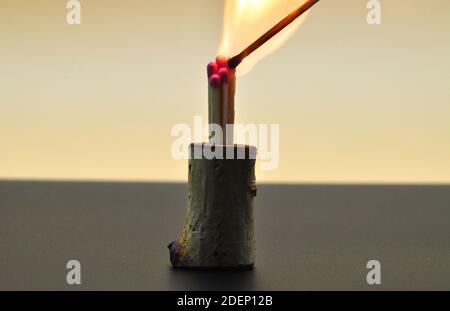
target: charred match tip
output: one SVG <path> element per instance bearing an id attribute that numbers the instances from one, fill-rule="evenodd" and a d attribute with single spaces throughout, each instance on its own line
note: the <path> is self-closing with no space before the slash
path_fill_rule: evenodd
<path id="1" fill-rule="evenodd" d="M 227 68 L 228 64 L 228 60 L 225 56 L 219 55 L 218 57 L 217 55 L 216 62 L 220 69 L 221 68 Z"/>
<path id="2" fill-rule="evenodd" d="M 221 68 L 218 73 L 219 77 L 220 75 L 221 82 L 226 83 L 228 83 L 228 76 L 229 72 L 228 69 L 224 68 Z"/>
<path id="3" fill-rule="evenodd" d="M 218 88 L 220 86 L 221 82 L 221 77 L 217 74 L 215 74 L 210 77 L 210 83 L 211 87 L 216 88 Z"/>
<path id="4" fill-rule="evenodd" d="M 243 60 L 239 57 L 238 56 L 231 58 L 228 62 L 228 66 L 229 68 L 234 70 L 242 61 Z"/>
<path id="5" fill-rule="evenodd" d="M 207 67 L 207 73 L 209 78 L 218 72 L 218 66 L 216 62 L 213 61 L 209 63 Z"/>

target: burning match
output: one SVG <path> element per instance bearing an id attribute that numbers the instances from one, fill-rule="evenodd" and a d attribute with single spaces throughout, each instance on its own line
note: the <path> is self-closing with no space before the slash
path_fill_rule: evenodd
<path id="1" fill-rule="evenodd" d="M 228 62 L 228 68 L 234 69 L 247 57 L 280 32 L 302 15 L 315 5 L 320 0 L 308 0 L 298 8 L 291 13 L 263 35 L 241 52 L 237 55 L 231 58 Z"/>
<path id="2" fill-rule="evenodd" d="M 244 269 L 253 268 L 255 261 L 254 211 L 254 198 L 256 194 L 255 164 L 256 148 L 252 146 L 241 146 L 233 144 L 233 128 L 235 117 L 236 67 L 246 58 L 315 5 L 320 0 L 308 0 L 237 55 L 230 59 L 224 56 L 219 56 L 207 65 L 208 94 L 209 144 L 191 144 L 190 148 L 187 220 L 180 238 L 169 245 L 171 263 L 174 267 L 202 269 Z M 227 155 L 227 158 L 195 158 L 195 154 L 203 154 L 204 148 L 219 150 L 220 154 Z M 243 159 L 228 159 L 229 154 L 246 154 Z M 222 135 L 216 133 L 221 127 Z"/>

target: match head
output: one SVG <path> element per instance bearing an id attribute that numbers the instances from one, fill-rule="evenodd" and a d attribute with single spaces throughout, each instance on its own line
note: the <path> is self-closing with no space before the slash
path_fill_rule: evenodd
<path id="1" fill-rule="evenodd" d="M 208 78 L 212 77 L 215 74 L 217 74 L 219 68 L 216 62 L 213 61 L 208 64 L 207 69 Z"/>
<path id="2" fill-rule="evenodd" d="M 224 68 L 221 68 L 218 73 L 218 74 L 220 77 L 222 82 L 224 83 L 228 83 L 228 77 L 229 73 L 228 69 Z"/>
<path id="3" fill-rule="evenodd" d="M 218 57 L 217 55 L 216 62 L 219 67 L 219 69 L 222 68 L 228 68 L 228 58 L 227 58 L 224 56 L 219 55 Z"/>
<path id="4" fill-rule="evenodd" d="M 221 83 L 221 79 L 219 75 L 217 74 L 215 74 L 210 77 L 210 86 L 214 88 L 219 88 Z"/>

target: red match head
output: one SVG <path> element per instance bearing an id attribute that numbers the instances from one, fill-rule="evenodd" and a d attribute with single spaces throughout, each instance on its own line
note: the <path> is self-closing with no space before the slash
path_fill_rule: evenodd
<path id="1" fill-rule="evenodd" d="M 217 56 L 216 61 L 216 62 L 219 67 L 219 69 L 222 68 L 228 68 L 228 58 L 224 57 L 226 56 L 219 56 L 221 55 Z"/>
<path id="2" fill-rule="evenodd" d="M 207 73 L 209 78 L 213 76 L 215 74 L 217 74 L 219 68 L 216 62 L 213 61 L 209 63 L 207 67 Z"/>
<path id="3" fill-rule="evenodd" d="M 219 75 L 217 74 L 215 74 L 210 77 L 210 84 L 213 88 L 217 88 L 219 87 L 221 83 L 221 79 Z"/>
<path id="4" fill-rule="evenodd" d="M 227 83 L 228 81 L 228 77 L 229 73 L 228 69 L 224 68 L 221 68 L 218 73 L 219 77 L 220 75 L 221 80 L 223 83 Z"/>

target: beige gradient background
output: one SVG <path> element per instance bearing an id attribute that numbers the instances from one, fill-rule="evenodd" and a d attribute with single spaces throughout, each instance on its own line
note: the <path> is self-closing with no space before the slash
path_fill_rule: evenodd
<path id="1" fill-rule="evenodd" d="M 152 180 L 157 181 L 186 180 L 187 162 L 173 160 L 170 153 L 172 125 L 180 122 L 192 124 L 194 115 L 207 115 L 207 89 L 204 66 L 216 53 L 221 36 L 223 4 L 220 0 L 82 0 L 82 26 L 70 26 L 65 23 L 66 0 L 0 0 L 0 179 Z M 265 60 L 238 81 L 237 123 L 281 123 L 280 168 L 274 172 L 257 172 L 259 182 L 279 182 L 450 183 L 450 0 L 383 0 L 383 22 L 381 26 L 369 26 L 366 22 L 366 0 L 322 0 L 299 30 L 283 48 Z"/>

